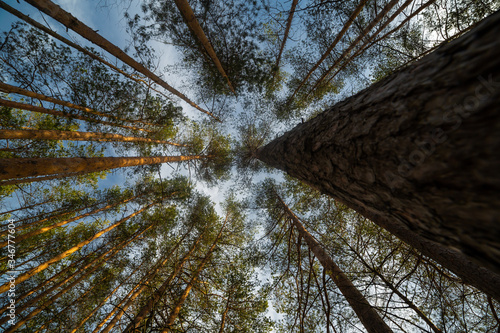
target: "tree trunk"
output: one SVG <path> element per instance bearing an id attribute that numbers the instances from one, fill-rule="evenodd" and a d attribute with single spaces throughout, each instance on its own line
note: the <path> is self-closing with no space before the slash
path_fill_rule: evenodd
<path id="1" fill-rule="evenodd" d="M 354 249 L 355 248 L 350 247 L 351 251 L 355 254 L 365 267 L 379 277 L 386 286 L 401 299 L 405 302 L 407 306 L 413 310 L 417 315 L 419 317 L 436 333 L 441 333 L 442 331 L 419 309 L 408 297 L 398 290 L 396 286 L 392 283 L 380 273 L 380 271 L 373 267 L 369 264 L 367 262 L 359 252 Z M 415 265 L 415 270 L 417 267 Z"/>
<path id="2" fill-rule="evenodd" d="M 382 10 L 357 37 L 341 55 L 316 82 L 311 90 L 309 91 L 308 96 L 318 87 L 321 83 L 340 63 L 356 46 L 361 40 L 367 36 L 371 29 L 373 29 L 394 6 L 398 4 L 399 0 L 391 0 Z"/>
<path id="3" fill-rule="evenodd" d="M 18 139 L 41 140 L 57 140 L 80 141 L 102 141 L 125 142 L 139 142 L 163 144 L 177 146 L 181 146 L 185 147 L 185 145 L 162 140 L 157 140 L 148 138 L 124 136 L 119 134 L 95 132 L 60 131 L 56 130 L 18 130 L 0 129 L 0 139 Z"/>
<path id="4" fill-rule="evenodd" d="M 129 198 L 120 202 L 109 204 L 101 208 L 96 209 L 81 215 L 65 220 L 55 223 L 49 226 L 43 227 L 32 231 L 22 235 L 16 236 L 15 241 L 17 243 L 21 241 L 38 235 L 49 231 L 55 228 L 63 226 L 67 224 L 98 213 L 102 211 L 107 210 L 111 208 L 128 202 L 137 198 L 142 195 L 138 195 L 131 198 Z M 8 241 L 3 241 L 5 242 L 0 242 L 0 248 L 4 247 L 8 245 Z M 62 214 L 65 215 L 73 212 Z M 85 207 L 79 210 L 85 209 Z"/>
<path id="5" fill-rule="evenodd" d="M 167 288 L 179 273 L 184 265 L 195 250 L 197 246 L 202 239 L 203 233 L 198 236 L 188 252 L 185 254 L 177 265 L 174 271 L 155 292 L 149 299 L 147 303 L 139 310 L 137 314 L 129 325 L 125 329 L 123 332 L 126 333 L 134 332 L 140 323 L 152 310 L 154 306 L 164 294 Z"/>
<path id="6" fill-rule="evenodd" d="M 40 272 L 46 269 L 51 265 L 67 257 L 73 253 L 79 250 L 86 245 L 122 224 L 133 217 L 141 213 L 147 209 L 160 202 L 154 202 L 129 215 L 115 223 L 97 233 L 91 237 L 84 241 L 80 242 L 80 243 L 39 265 L 31 269 L 27 272 L 17 277 L 16 281 L 18 284 L 30 278 Z M 0 286 L 0 294 L 6 292 L 9 288 L 9 282 L 8 282 Z"/>
<path id="7" fill-rule="evenodd" d="M 132 126 L 122 125 L 115 123 L 92 118 L 71 113 L 57 110 L 53 109 L 47 109 L 43 107 L 22 103 L 12 101 L 0 98 L 0 106 L 2 106 L 14 108 L 31 111 L 40 113 L 49 114 L 54 116 L 67 118 L 72 119 L 77 119 L 89 122 L 98 123 L 104 125 L 124 128 L 132 130 L 139 131 L 151 132 L 153 131 L 141 128 Z"/>
<path id="8" fill-rule="evenodd" d="M 145 260 L 120 283 L 98 304 L 92 311 L 73 328 L 70 333 L 74 333 L 83 325 L 84 325 L 87 320 L 91 318 L 93 314 L 99 310 L 120 288 L 126 283 L 128 283 L 128 279 L 132 277 L 145 263 Z"/>
<path id="9" fill-rule="evenodd" d="M 144 75 L 173 94 L 180 98 L 193 107 L 206 114 L 209 115 L 220 122 L 218 118 L 210 112 L 203 109 L 190 100 L 184 95 L 169 85 L 159 77 L 141 64 L 129 56 L 119 48 L 104 38 L 95 31 L 49 0 L 27 0 L 25 1 L 39 10 L 48 15 L 68 28 L 74 31 L 86 39 L 105 50 L 128 65 Z"/>
<path id="10" fill-rule="evenodd" d="M 105 157 L 83 158 L 20 158 L 0 159 L 0 180 L 15 179 L 20 178 L 41 176 L 46 175 L 84 172 L 88 173 L 118 168 L 143 165 L 151 164 L 186 161 L 205 158 L 207 156 L 190 155 L 192 156 L 173 156 L 151 157 Z"/>
<path id="11" fill-rule="evenodd" d="M 183 18 L 190 29 L 196 37 L 212 60 L 220 74 L 225 78 L 229 87 L 234 94 L 235 92 L 234 88 L 231 82 L 217 56 L 210 42 L 204 32 L 187 0 L 174 0 L 176 5 L 180 12 Z"/>
<path id="12" fill-rule="evenodd" d="M 112 328 L 113 328 L 123 315 L 125 312 L 134 302 L 151 283 L 157 275 L 161 268 L 163 268 L 184 240 L 192 231 L 193 227 L 191 227 L 176 244 L 169 252 L 167 255 L 163 256 L 163 260 L 157 264 L 155 268 L 147 274 L 147 279 L 130 297 L 124 305 L 120 307 L 119 311 L 111 321 L 100 333 L 109 333 Z"/>
<path id="13" fill-rule="evenodd" d="M 368 0 L 362 0 L 353 12 L 346 23 L 344 25 L 341 31 L 337 35 L 335 39 L 315 65 L 311 68 L 307 74 L 293 93 L 291 98 L 293 99 L 297 93 L 304 85 L 313 73 L 321 64 L 328 56 L 330 54 L 341 39 L 344 36 L 348 29 L 364 7 Z"/>
<path id="14" fill-rule="evenodd" d="M 89 108 L 78 105 L 65 101 L 59 100 L 55 98 L 47 96 L 17 87 L 0 82 L 0 91 L 18 94 L 29 97 L 41 100 L 46 101 L 78 110 L 95 115 L 110 118 L 121 121 L 133 123 L 140 123 L 151 126 L 158 126 L 155 124 L 146 122 L 139 120 L 132 120 L 120 118 L 110 114 L 99 112 Z M 0 0 L 0 4 L 2 3 Z"/>
<path id="15" fill-rule="evenodd" d="M 353 285 L 351 281 L 347 276 L 336 264 L 321 246 L 314 238 L 304 227 L 297 217 L 282 200 L 277 194 L 276 196 L 281 204 L 290 220 L 298 231 L 300 236 L 305 240 L 309 248 L 320 262 L 326 272 L 331 278 L 344 296 L 366 329 L 370 333 L 380 333 L 382 332 L 391 333 L 392 331 L 357 288 Z"/>
<path id="16" fill-rule="evenodd" d="M 170 328 L 174 323 L 177 317 L 184 302 L 187 298 L 199 275 L 206 265 L 210 259 L 212 253 L 218 243 L 219 240 L 225 227 L 225 223 L 227 222 L 227 217 L 215 240 L 207 252 L 205 257 L 197 269 L 193 274 L 191 279 L 182 294 L 177 301 L 174 307 L 165 324 L 166 328 L 161 333 L 166 333 L 170 331 Z"/>
<path id="17" fill-rule="evenodd" d="M 275 66 L 276 74 L 279 70 L 279 66 L 282 54 L 288 37 L 292 22 L 296 7 L 298 3 L 298 0 L 293 0 L 287 21 L 287 24 L 284 33 L 283 39 L 280 47 Z M 368 0 L 364 0 L 362 1 L 366 1 Z"/>
<path id="18" fill-rule="evenodd" d="M 256 156 L 269 165 L 281 169 L 350 207 L 455 273 L 467 282 L 500 301 L 500 223 L 500 154 L 500 112 L 498 112 L 500 83 L 493 80 L 500 78 L 500 11 L 488 18 L 467 34 L 445 45 L 417 62 L 338 104 L 309 121 L 296 127 L 259 150 Z"/>

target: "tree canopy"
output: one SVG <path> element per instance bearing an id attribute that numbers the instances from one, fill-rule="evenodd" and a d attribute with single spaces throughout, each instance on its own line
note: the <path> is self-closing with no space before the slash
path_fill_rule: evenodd
<path id="1" fill-rule="evenodd" d="M 487 332 L 500 331 L 500 252 L 498 156 L 498 80 L 499 0 L 250 0 L 98 1 L 71 5 L 65 1 L 27 0 L 20 3 L 0 1 L 0 45 L 0 309 L 0 330 L 7 332 Z"/>

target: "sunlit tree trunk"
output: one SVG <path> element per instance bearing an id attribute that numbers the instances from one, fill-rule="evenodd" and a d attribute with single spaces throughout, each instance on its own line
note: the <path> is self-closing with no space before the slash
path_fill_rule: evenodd
<path id="1" fill-rule="evenodd" d="M 129 215 L 92 236 L 86 240 L 81 242 L 75 246 L 52 258 L 25 273 L 20 275 L 16 278 L 16 282 L 20 283 L 30 278 L 40 272 L 46 269 L 51 265 L 67 257 L 73 253 L 79 250 L 86 245 L 122 224 L 128 220 L 141 213 L 147 209 L 160 202 L 154 202 Z M 8 282 L 0 286 L 0 294 L 6 292 L 9 288 L 9 284 Z"/>
<path id="2" fill-rule="evenodd" d="M 219 121 L 220 121 L 217 117 L 210 112 L 203 109 L 197 105 L 181 93 L 169 85 L 159 77 L 141 64 L 129 56 L 119 48 L 104 38 L 95 31 L 49 0 L 26 0 L 26 2 L 58 21 L 68 28 L 74 31 L 91 42 L 105 50 L 123 62 L 144 75 L 173 94 L 180 98 L 193 107 Z"/>
<path id="3" fill-rule="evenodd" d="M 104 264 L 108 260 L 111 258 L 122 249 L 154 226 L 151 224 L 150 226 L 132 236 L 131 238 L 120 243 L 101 254 L 87 263 L 82 262 L 76 271 L 58 282 L 54 283 L 46 290 L 45 290 L 36 296 L 30 299 L 20 306 L 18 305 L 16 309 L 20 314 L 25 310 L 31 307 L 36 307 L 38 302 L 43 299 L 52 298 L 53 297 L 48 297 L 51 293 L 72 280 L 77 276 L 97 263 L 96 269 Z M 17 302 L 31 295 L 49 283 L 55 281 L 55 277 L 61 276 L 63 271 L 70 271 L 65 269 L 39 285 L 29 292 L 16 299 Z M 8 321 L 10 317 L 6 316 L 0 319 L 0 325 Z M 86 258 L 90 257 L 92 255 L 87 255 Z M 1 309 L 4 311 L 8 308 L 6 306 L 5 309 Z M 78 265 L 70 265 L 74 267 Z"/>
<path id="4" fill-rule="evenodd" d="M 23 14 L 12 7 L 8 5 L 4 2 L 0 0 L 0 8 L 2 8 L 21 19 L 40 30 L 68 45 L 92 58 L 100 62 L 130 79 L 136 82 L 141 83 L 148 84 L 142 79 L 138 78 L 123 71 L 119 68 L 86 49 L 62 36 L 29 17 L 29 16 Z M 158 92 L 157 90 L 153 89 L 154 90 Z"/>
<path id="5" fill-rule="evenodd" d="M 204 32 L 187 0 L 174 0 L 177 7 L 186 23 L 203 47 L 214 63 L 216 67 L 219 72 L 226 80 L 229 87 L 234 94 L 235 92 L 234 88 L 221 63 L 218 58 L 210 42 Z"/>
<path id="6" fill-rule="evenodd" d="M 139 195 L 131 198 L 126 199 L 115 203 L 109 204 L 101 208 L 96 209 L 84 214 L 65 220 L 52 224 L 53 225 L 43 227 L 25 234 L 20 235 L 16 236 L 15 241 L 19 242 L 24 240 L 38 235 L 49 231 L 55 228 L 63 226 L 67 224 L 81 219 L 90 216 L 119 205 L 124 204 L 143 195 Z M 0 242 L 0 248 L 7 246 L 8 242 Z M 65 215 L 73 212 L 69 212 L 64 214 Z M 77 210 L 78 211 L 86 208 L 87 207 Z"/>
<path id="7" fill-rule="evenodd" d="M 318 260 L 344 296 L 368 332 L 373 333 L 392 332 L 388 325 L 384 322 L 376 311 L 356 287 L 352 283 L 345 273 L 341 270 L 323 248 L 305 228 L 297 217 L 282 200 L 276 193 L 276 196 L 291 221 L 301 237 L 305 240 L 309 248 Z"/>
<path id="8" fill-rule="evenodd" d="M 500 142 L 499 82 L 500 72 L 500 12 L 489 17 L 467 34 L 447 44 L 415 63 L 336 105 L 307 122 L 298 126 L 260 149 L 257 153 L 259 159 L 271 166 L 279 168 L 350 207 L 459 276 L 463 281 L 500 300 L 500 242 L 500 180 L 498 171 Z"/>
<path id="9" fill-rule="evenodd" d="M 5 180 L 56 174 L 69 174 L 81 172 L 89 173 L 111 169 L 161 163 L 178 162 L 207 158 L 207 156 L 192 155 L 188 156 L 173 156 L 151 157 L 104 157 L 82 158 L 20 158 L 0 159 L 0 180 Z M 21 179 L 21 182 L 29 182 L 36 178 L 30 178 L 25 180 Z"/>
<path id="10" fill-rule="evenodd" d="M 80 141 L 101 141 L 124 142 L 140 142 L 162 144 L 177 146 L 186 146 L 181 144 L 167 141 L 138 137 L 132 137 L 111 133 L 89 132 L 66 131 L 48 130 L 18 130 L 0 129 L 0 139 L 19 139 L 42 140 L 57 140 Z"/>

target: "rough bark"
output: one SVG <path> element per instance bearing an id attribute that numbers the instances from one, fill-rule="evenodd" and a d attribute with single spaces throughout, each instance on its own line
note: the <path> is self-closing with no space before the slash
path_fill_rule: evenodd
<path id="1" fill-rule="evenodd" d="M 268 165 L 281 169 L 355 210 L 456 274 L 465 281 L 495 298 L 500 299 L 500 174 L 500 111 L 500 81 L 500 12 L 496 12 L 468 33 L 438 49 L 415 63 L 334 106 L 308 122 L 299 125 L 259 150 L 256 156 Z"/>
<path id="2" fill-rule="evenodd" d="M 52 2 L 48 0 L 24 0 L 28 3 L 44 13 L 48 15 L 68 28 L 74 31 L 86 39 L 105 50 L 123 62 L 142 74 L 149 78 L 157 84 L 161 86 L 168 91 L 180 98 L 193 107 L 219 121 L 220 121 L 217 117 L 210 112 L 205 110 L 193 102 L 184 95 L 168 84 L 159 77 L 144 66 L 129 56 L 119 48 L 100 35 L 98 33 Z"/>
<path id="3" fill-rule="evenodd" d="M 297 230 L 299 234 L 306 242 L 308 247 L 319 261 L 328 275 L 329 275 L 346 299 L 364 326 L 366 330 L 370 333 L 392 332 L 389 326 L 384 322 L 376 311 L 369 303 L 360 291 L 356 288 L 348 277 L 314 238 L 304 227 L 298 218 L 289 208 L 277 194 L 277 198 L 281 204 L 287 215 Z"/>
<path id="4" fill-rule="evenodd" d="M 73 173 L 85 171 L 87 173 L 119 168 L 151 164 L 186 161 L 205 158 L 204 156 L 194 155 L 188 156 L 174 156 L 152 157 L 104 157 L 82 158 L 20 158 L 0 159 L 0 180 L 12 179 L 57 174 Z"/>
<path id="5" fill-rule="evenodd" d="M 110 133 L 92 132 L 65 131 L 49 130 L 18 130 L 0 129 L 0 139 L 20 139 L 43 140 L 57 140 L 80 141 L 103 141 L 126 142 L 140 142 L 162 144 L 177 146 L 185 146 L 185 145 L 162 140 L 157 140 L 148 138 L 124 136 L 119 134 Z"/>

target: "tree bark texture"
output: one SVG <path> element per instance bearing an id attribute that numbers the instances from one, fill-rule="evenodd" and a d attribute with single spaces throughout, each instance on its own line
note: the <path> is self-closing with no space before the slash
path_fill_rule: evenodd
<path id="1" fill-rule="evenodd" d="M 0 159 L 0 180 L 14 179 L 16 178 L 33 177 L 46 175 L 71 173 L 80 172 L 94 172 L 118 168 L 151 164 L 186 161 L 189 160 L 201 159 L 206 156 L 191 155 L 189 156 L 173 156 L 151 157 L 104 157 L 82 158 L 16 158 Z"/>
<path id="2" fill-rule="evenodd" d="M 259 150 L 256 156 L 268 165 L 281 169 L 352 208 L 461 277 L 464 281 L 500 300 L 500 153 L 500 93 L 500 12 L 496 12 L 462 37 L 444 45 L 422 59 L 334 106 L 309 121 L 299 125 Z"/>

